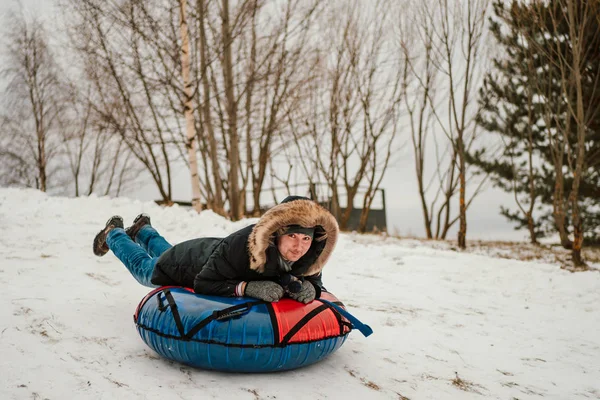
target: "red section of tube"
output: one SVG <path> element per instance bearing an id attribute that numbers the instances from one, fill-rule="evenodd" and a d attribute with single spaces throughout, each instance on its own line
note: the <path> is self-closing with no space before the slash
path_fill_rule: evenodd
<path id="1" fill-rule="evenodd" d="M 330 309 L 325 309 L 314 316 L 304 325 L 289 339 L 288 343 L 315 341 L 328 337 L 340 336 L 340 326 L 338 318 L 334 312 Z M 323 306 L 322 302 L 316 300 L 308 304 L 304 304 L 288 298 L 284 298 L 278 302 L 272 304 L 277 319 L 280 344 L 288 334 L 297 324 L 301 323 L 302 319 L 316 309 Z M 335 302 L 339 301 L 336 297 L 329 293 L 323 292 L 321 297 L 327 300 Z M 349 329 L 345 326 L 342 331 L 347 332 Z"/>

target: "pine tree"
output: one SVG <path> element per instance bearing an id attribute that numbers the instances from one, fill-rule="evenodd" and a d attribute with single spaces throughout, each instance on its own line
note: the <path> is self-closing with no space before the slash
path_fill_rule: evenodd
<path id="1" fill-rule="evenodd" d="M 482 111 L 478 118 L 477 123 L 498 140 L 499 149 L 483 148 L 470 155 L 469 161 L 488 174 L 494 185 L 507 192 L 513 192 L 519 209 L 515 212 L 503 206 L 500 213 L 517 224 L 516 229 L 528 227 L 531 243 L 537 243 L 537 239 L 541 234 L 539 222 L 535 222 L 533 212 L 541 194 L 544 170 L 535 163 L 544 138 L 542 133 L 546 128 L 544 122 L 539 117 L 539 105 L 534 102 L 535 92 L 530 83 L 541 61 L 532 54 L 523 42 L 519 24 L 514 14 L 504 8 L 504 4 L 498 1 L 493 4 L 494 16 L 490 18 L 490 30 L 495 40 L 502 48 L 501 54 L 492 60 L 493 70 L 487 73 L 479 94 Z"/>
<path id="2" fill-rule="evenodd" d="M 551 147 L 552 141 L 567 139 L 563 146 L 572 148 L 577 145 L 575 135 L 561 133 L 566 125 L 575 131 L 575 124 L 568 112 L 561 73 L 551 55 L 559 42 L 562 54 L 568 58 L 571 52 L 568 27 L 559 20 L 558 29 L 549 21 L 534 21 L 531 5 L 513 1 L 506 5 L 498 0 L 494 4 L 494 15 L 490 20 L 490 29 L 501 50 L 500 55 L 493 60 L 493 70 L 487 73 L 480 95 L 483 111 L 477 122 L 488 132 L 489 138 L 499 138 L 500 149 L 482 148 L 470 155 L 469 161 L 488 174 L 495 185 L 505 191 L 514 193 L 518 209 L 501 208 L 501 213 L 516 224 L 516 228 L 528 227 L 531 240 L 534 244 L 539 236 L 559 231 L 557 209 L 562 211 L 563 224 L 560 241 L 566 247 L 570 246 L 567 228 L 569 224 L 568 197 L 574 179 L 567 166 L 567 155 L 558 159 L 559 165 L 557 170 L 556 150 Z M 599 180 L 600 150 L 600 118 L 587 118 L 585 177 L 579 190 L 580 205 L 588 239 L 597 237 L 600 200 Z M 584 73 L 586 101 L 596 104 L 600 101 L 600 83 L 598 79 L 600 64 L 600 40 L 597 25 L 590 24 L 586 29 L 585 47 L 588 51 Z M 534 50 L 533 42 L 536 47 L 545 44 L 555 47 L 546 51 Z M 546 7 L 560 6 L 559 0 L 552 0 Z M 561 191 L 556 190 L 557 181 L 562 185 Z M 547 114 L 550 109 L 553 113 L 550 119 Z"/>

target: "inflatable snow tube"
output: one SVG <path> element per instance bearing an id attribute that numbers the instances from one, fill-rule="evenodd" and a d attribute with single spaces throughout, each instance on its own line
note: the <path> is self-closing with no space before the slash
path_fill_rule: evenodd
<path id="1" fill-rule="evenodd" d="M 248 298 L 234 298 L 199 295 L 189 289 L 178 287 L 162 287 L 154 290 L 144 297 L 138 306 L 134 318 L 137 329 L 143 341 L 151 348 L 163 357 L 196 367 L 213 370 L 243 372 L 268 372 L 294 369 L 316 363 L 334 352 L 342 346 L 353 326 L 329 302 L 344 307 L 331 293 L 322 292 L 322 301 L 318 299 L 306 305 L 290 299 L 285 298 L 276 303 L 270 303 Z"/>

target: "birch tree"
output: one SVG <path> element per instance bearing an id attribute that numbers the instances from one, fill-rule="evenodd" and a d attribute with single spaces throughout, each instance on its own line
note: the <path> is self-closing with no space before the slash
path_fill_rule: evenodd
<path id="1" fill-rule="evenodd" d="M 190 74 L 190 65 L 191 59 L 189 37 L 187 18 L 187 0 L 180 0 L 179 4 L 180 12 L 181 55 L 181 67 L 183 83 L 184 101 L 184 115 L 185 115 L 187 139 L 186 146 L 188 154 L 190 177 L 191 177 L 192 199 L 191 198 L 192 206 L 199 213 L 202 209 L 202 205 L 200 197 L 200 182 L 198 174 L 197 151 L 196 138 L 197 140 L 196 125 L 194 119 L 194 112 L 193 95 L 192 91 L 193 85 Z"/>

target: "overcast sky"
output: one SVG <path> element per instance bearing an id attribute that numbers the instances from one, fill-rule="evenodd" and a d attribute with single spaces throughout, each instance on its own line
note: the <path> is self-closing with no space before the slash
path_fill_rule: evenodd
<path id="1" fill-rule="evenodd" d="M 412 152 L 407 149 L 394 156 L 395 162 L 389 168 L 381 186 L 386 192 L 388 232 L 406 235 L 424 236 L 424 232 L 421 209 L 417 191 Z M 526 238 L 526 231 L 515 232 L 505 218 L 499 215 L 499 209 L 502 204 L 514 208 L 514 200 L 512 196 L 497 189 L 489 187 L 485 192 L 481 193 L 471 206 L 468 213 L 468 238 L 476 238 L 501 240 L 510 239 L 518 240 Z M 26 12 L 32 12 L 43 17 L 52 23 L 57 21 L 52 0 L 21 0 Z M 189 200 L 190 196 L 189 183 L 189 175 L 183 170 L 182 173 L 176 174 L 174 199 L 179 200 Z M 158 192 L 149 180 L 140 184 L 140 189 L 135 192 L 128 193 L 127 196 L 144 200 L 158 199 Z M 16 8 L 19 2 L 12 0 L 0 0 L 0 16 L 5 17 L 8 10 Z M 402 140 L 409 140 L 408 132 L 405 132 Z M 455 199 L 454 209 L 458 208 L 458 199 Z M 455 238 L 455 228 L 450 237 Z"/>

